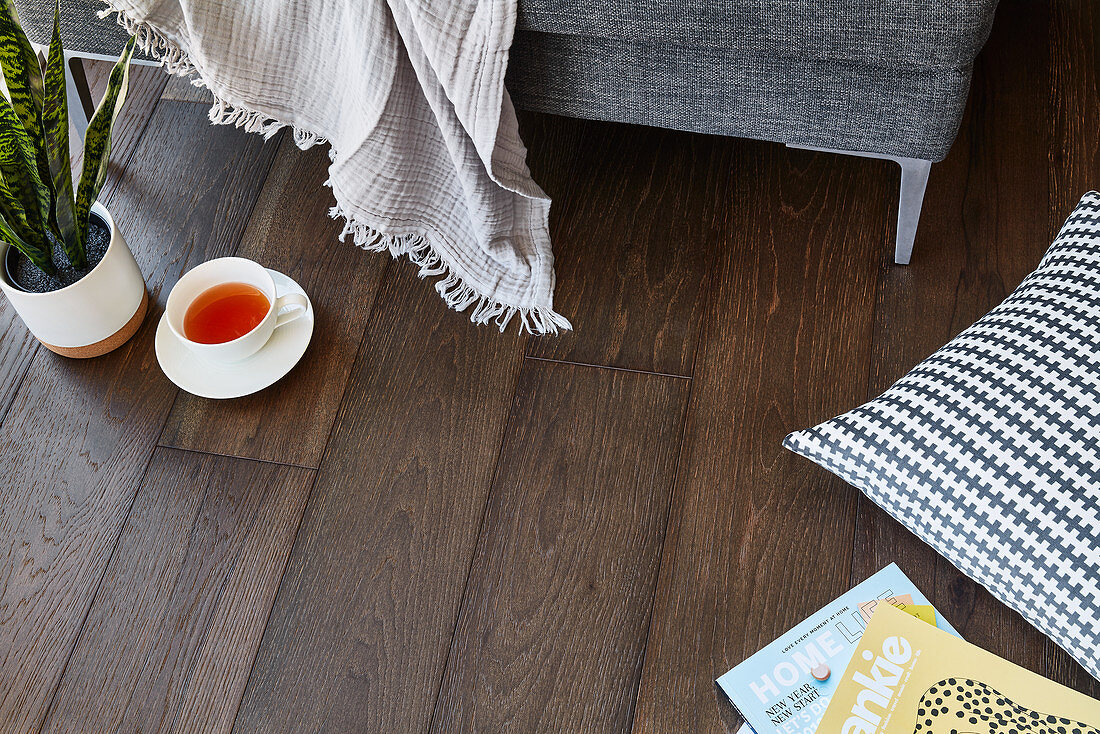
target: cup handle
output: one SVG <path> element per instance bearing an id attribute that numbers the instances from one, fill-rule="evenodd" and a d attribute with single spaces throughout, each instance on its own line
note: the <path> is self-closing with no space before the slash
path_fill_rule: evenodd
<path id="1" fill-rule="evenodd" d="M 291 293 L 278 297 L 275 301 L 274 307 L 277 313 L 277 319 L 275 324 L 275 328 L 280 327 L 297 319 L 305 314 L 308 309 L 309 302 L 305 295 L 298 293 Z M 283 313 L 282 309 L 288 306 L 294 306 L 298 307 Z"/>

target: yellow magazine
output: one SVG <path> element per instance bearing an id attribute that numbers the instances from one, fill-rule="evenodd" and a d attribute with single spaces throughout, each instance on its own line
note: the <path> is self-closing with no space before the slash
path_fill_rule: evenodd
<path id="1" fill-rule="evenodd" d="M 938 629 L 889 605 L 878 605 L 817 730 L 817 734 L 1087 734 L 1100 734 L 1100 702 L 1035 674 Z"/>

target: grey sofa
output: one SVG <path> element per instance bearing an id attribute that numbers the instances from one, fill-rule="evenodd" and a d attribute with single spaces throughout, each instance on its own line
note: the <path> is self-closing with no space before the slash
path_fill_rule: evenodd
<path id="1" fill-rule="evenodd" d="M 957 133 L 968 92 L 973 61 L 989 34 L 997 0 L 568 0 L 520 0 L 507 84 L 517 107 L 565 115 L 775 141 L 794 146 L 896 160 L 902 170 L 895 262 L 908 263 L 931 163 L 944 159 Z M 61 0 L 64 38 L 72 55 L 102 58 L 117 54 L 127 38 L 112 19 L 98 19 L 99 0 Z M 14 0 L 33 41 L 46 43 L 52 21 L 52 1 Z"/>
<path id="2" fill-rule="evenodd" d="M 908 263 L 931 162 L 944 159 L 956 135 L 967 98 L 973 62 L 989 35 L 997 0 L 599 0 L 521 0 L 507 83 L 516 107 L 571 116 L 775 141 L 794 146 L 887 158 L 902 165 L 902 179 L 895 261 Z"/>

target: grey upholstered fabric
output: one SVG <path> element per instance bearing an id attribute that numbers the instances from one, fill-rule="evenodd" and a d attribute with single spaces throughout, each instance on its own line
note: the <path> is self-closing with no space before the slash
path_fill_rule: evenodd
<path id="1" fill-rule="evenodd" d="M 517 26 L 518 30 L 639 42 L 657 47 L 670 44 L 724 49 L 732 55 L 810 60 L 862 61 L 874 65 L 901 65 L 923 69 L 968 67 L 988 37 L 997 0 L 519 0 Z"/>
<path id="2" fill-rule="evenodd" d="M 997 0 L 547 0 L 520 0 L 507 86 L 518 106 L 545 112 L 826 147 L 941 160 L 954 140 L 968 93 L 972 61 L 988 36 Z M 112 20 L 97 18 L 100 0 L 62 0 L 62 34 L 68 49 L 114 56 L 128 37 Z M 52 22 L 52 4 L 41 0 L 15 0 L 31 40 L 46 43 Z"/>
<path id="3" fill-rule="evenodd" d="M 66 50 L 115 57 L 121 54 L 129 35 L 126 30 L 117 24 L 114 17 L 100 18 L 97 13 L 107 7 L 99 0 L 60 0 L 60 20 L 63 45 Z M 43 0 L 14 0 L 23 28 L 32 42 L 45 46 L 49 44 L 53 26 L 54 12 L 54 3 Z M 135 50 L 135 58 L 146 59 L 151 57 L 139 50 Z"/>
<path id="4" fill-rule="evenodd" d="M 520 0 L 508 85 L 517 106 L 560 114 L 934 160 L 945 157 L 956 135 L 968 92 L 973 61 L 990 32 L 996 0 Z"/>
<path id="5" fill-rule="evenodd" d="M 516 107 L 550 113 L 849 150 L 860 150 L 933 160 L 945 157 L 957 132 L 968 92 L 970 68 L 919 69 L 902 65 L 870 65 L 861 63 L 742 55 L 722 49 L 695 46 L 657 45 L 601 38 L 516 31 L 507 82 Z"/>

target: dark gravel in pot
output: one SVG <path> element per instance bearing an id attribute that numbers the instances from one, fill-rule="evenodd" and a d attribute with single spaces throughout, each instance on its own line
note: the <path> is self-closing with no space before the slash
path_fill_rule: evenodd
<path id="1" fill-rule="evenodd" d="M 9 279 L 18 287 L 28 292 L 43 293 L 57 290 L 77 282 L 93 269 L 103 258 L 110 244 L 111 234 L 106 224 L 95 213 L 89 216 L 89 231 L 86 241 L 87 269 L 79 270 L 72 267 L 60 243 L 53 240 L 53 261 L 58 271 L 53 275 L 48 275 L 40 270 L 24 255 L 13 247 L 9 247 L 6 266 Z"/>

